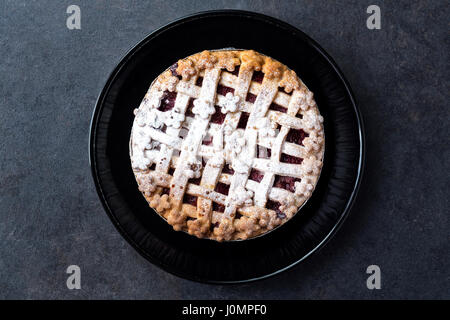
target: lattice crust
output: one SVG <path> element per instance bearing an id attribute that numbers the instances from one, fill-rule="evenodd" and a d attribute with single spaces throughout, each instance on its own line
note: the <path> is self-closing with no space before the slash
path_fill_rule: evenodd
<path id="1" fill-rule="evenodd" d="M 294 72 L 279 62 L 254 51 L 221 50 L 198 53 L 181 60 L 163 73 L 153 82 L 136 112 L 130 140 L 130 154 L 133 170 L 140 190 L 150 205 L 177 230 L 182 230 L 201 238 L 210 238 L 218 241 L 250 238 L 264 233 L 289 220 L 312 194 L 321 170 L 324 148 L 323 120 L 311 93 Z"/>

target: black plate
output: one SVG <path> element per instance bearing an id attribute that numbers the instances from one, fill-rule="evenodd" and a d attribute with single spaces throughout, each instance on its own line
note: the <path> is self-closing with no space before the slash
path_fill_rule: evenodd
<path id="1" fill-rule="evenodd" d="M 343 221 L 355 197 L 360 181 L 363 163 L 364 144 L 361 118 L 348 84 L 334 62 L 317 43 L 296 28 L 273 18 L 249 12 L 225 10 L 200 13 L 173 22 L 153 32 L 126 54 L 110 76 L 98 99 L 93 115 L 90 134 L 90 162 L 97 191 L 107 213 L 118 230 L 131 245 L 149 261 L 176 275 L 197 281 L 217 283 L 243 282 L 264 278 L 285 270 L 303 260 L 327 241 Z M 128 150 L 128 142 L 133 120 L 133 109 L 139 105 L 153 79 L 178 59 L 206 49 L 217 49 L 227 47 L 253 49 L 276 59 L 293 69 L 313 92 L 321 113 L 324 117 L 326 143 L 324 167 L 316 189 L 311 198 L 295 217 L 276 230 L 264 236 L 250 240 L 224 243 L 198 239 L 183 232 L 176 232 L 150 208 L 138 190 L 131 168 Z"/>

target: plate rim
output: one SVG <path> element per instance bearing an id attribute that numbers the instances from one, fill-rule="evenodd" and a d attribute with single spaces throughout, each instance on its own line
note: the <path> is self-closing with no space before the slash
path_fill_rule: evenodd
<path id="1" fill-rule="evenodd" d="M 276 18 L 263 14 L 251 11 L 230 9 L 222 9 L 220 10 L 211 10 L 198 12 L 180 17 L 165 24 L 151 32 L 130 48 L 120 59 L 114 68 L 109 74 L 96 100 L 89 127 L 89 144 L 88 149 L 89 165 L 97 194 L 103 207 L 114 226 L 124 239 L 145 259 L 161 269 L 178 277 L 202 283 L 217 284 L 232 284 L 247 283 L 272 277 L 294 267 L 322 249 L 334 236 L 348 217 L 360 187 L 365 165 L 366 152 L 364 126 L 363 119 L 352 90 L 348 81 L 334 60 L 314 39 L 296 27 Z M 352 191 L 340 216 L 331 229 L 317 245 L 295 262 L 273 272 L 249 279 L 233 280 L 210 280 L 196 277 L 182 273 L 152 257 L 131 238 L 116 218 L 106 200 L 102 189 L 100 185 L 95 156 L 96 145 L 95 140 L 99 117 L 103 107 L 103 101 L 112 84 L 122 68 L 140 48 L 157 35 L 181 23 L 212 15 L 245 16 L 252 19 L 258 19 L 292 31 L 301 37 L 319 53 L 335 71 L 338 77 L 342 82 L 347 93 L 355 115 L 358 128 L 359 148 L 359 156 L 356 177 Z"/>

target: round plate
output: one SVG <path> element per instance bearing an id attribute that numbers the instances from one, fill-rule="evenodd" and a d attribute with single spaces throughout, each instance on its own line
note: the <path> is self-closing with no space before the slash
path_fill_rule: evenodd
<path id="1" fill-rule="evenodd" d="M 286 23 L 264 15 L 242 11 L 227 10 L 200 13 L 173 22 L 153 32 L 131 50 L 121 61 L 112 73 L 98 99 L 92 118 L 90 136 L 90 162 L 93 176 L 99 196 L 109 217 L 122 235 L 145 258 L 167 271 L 182 277 L 202 282 L 221 283 L 242 282 L 265 278 L 287 269 L 303 260 L 322 246 L 334 233 L 346 217 L 356 194 L 361 177 L 364 155 L 363 129 L 360 115 L 348 84 L 334 62 L 318 44 L 302 32 Z M 218 49 L 227 47 L 252 49 L 272 57 L 293 69 L 313 93 L 324 120 L 326 141 L 324 165 L 316 189 L 308 202 L 291 220 L 267 235 L 245 241 L 219 242 L 197 238 L 182 232 L 176 232 L 150 208 L 138 189 L 131 167 L 128 149 L 129 137 L 134 117 L 133 109 L 138 107 L 153 79 L 179 59 L 207 49 Z"/>

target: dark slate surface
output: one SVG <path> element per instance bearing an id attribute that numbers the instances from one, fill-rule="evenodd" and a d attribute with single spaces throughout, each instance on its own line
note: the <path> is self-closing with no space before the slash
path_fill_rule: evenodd
<path id="1" fill-rule="evenodd" d="M 323 1 L 183 1 L 170 4 L 165 1 L 72 1 L 82 8 L 81 30 L 67 30 L 66 25 L 66 7 L 73 2 L 53 1 L 4 0 L 0 2 L 0 148 L 0 298 L 54 299 L 107 298 L 183 299 L 212 298 L 338 299 L 343 298 L 450 298 L 449 223 L 449 161 L 448 54 L 449 50 L 448 25 L 449 9 L 446 1 L 342 1 L 338 3 Z M 105 214 L 95 192 L 88 161 L 88 132 L 90 119 L 96 98 L 111 71 L 129 49 L 153 30 L 181 16 L 199 11 L 220 8 L 249 9 L 279 18 L 301 29 L 315 39 L 334 57 L 352 86 L 365 120 L 367 143 L 367 168 L 360 193 L 350 216 L 336 237 L 322 250 L 304 263 L 274 278 L 245 285 L 220 286 L 199 284 L 175 277 L 148 263 L 123 240 Z M 371 291 L 366 288 L 366 267 L 372 264 L 380 265 L 382 272 L 382 290 Z M 382 15 L 382 29 L 374 32 L 366 28 L 366 7 L 371 4 L 379 4 Z M 82 291 L 66 289 L 66 267 L 71 264 L 80 265 L 82 272 Z"/>

